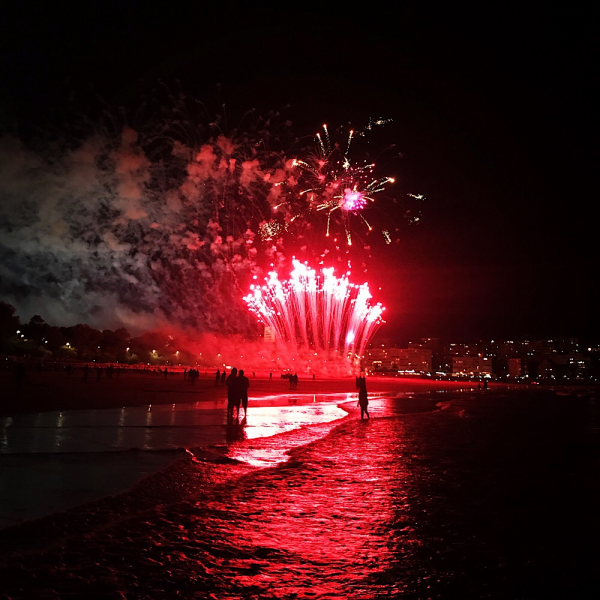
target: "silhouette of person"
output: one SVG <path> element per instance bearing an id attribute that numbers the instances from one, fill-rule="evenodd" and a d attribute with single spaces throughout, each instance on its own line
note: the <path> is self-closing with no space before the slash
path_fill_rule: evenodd
<path id="1" fill-rule="evenodd" d="M 362 376 L 359 380 L 359 388 L 358 401 L 357 405 L 361 407 L 361 421 L 366 413 L 367 420 L 369 417 L 368 408 L 368 397 L 366 385 L 366 380 Z"/>
<path id="2" fill-rule="evenodd" d="M 269 378 L 272 382 L 272 372 L 270 372 L 269 377 Z"/>
<path id="3" fill-rule="evenodd" d="M 233 420 L 234 407 L 235 409 L 237 406 L 237 416 L 239 416 L 239 409 L 240 401 L 237 377 L 237 368 L 233 367 L 225 382 L 228 388 L 227 393 L 228 402 L 227 411 L 227 420 L 230 424 Z M 223 374 L 225 374 L 224 370 Z"/>
<path id="4" fill-rule="evenodd" d="M 249 380 L 244 374 L 244 370 L 240 370 L 238 377 L 238 383 L 239 395 L 244 412 L 244 421 L 247 416 L 248 400 L 248 396 Z M 238 405 L 238 417 L 239 415 L 239 403 Z"/>
<path id="5" fill-rule="evenodd" d="M 221 385 L 224 385 L 226 381 L 226 373 L 225 368 L 221 374 L 221 378 L 220 381 Z"/>
<path id="6" fill-rule="evenodd" d="M 217 370 L 215 376 L 215 384 L 218 385 L 220 384 L 221 374 L 220 375 L 220 370 Z"/>

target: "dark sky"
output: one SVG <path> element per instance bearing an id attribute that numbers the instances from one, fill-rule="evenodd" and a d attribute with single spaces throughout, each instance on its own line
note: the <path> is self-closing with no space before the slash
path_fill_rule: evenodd
<path id="1" fill-rule="evenodd" d="M 112 103 L 131 103 L 149 81 L 180 79 L 185 90 L 201 99 L 214 97 L 220 83 L 220 99 L 233 111 L 278 109 L 286 104 L 295 129 L 310 134 L 324 123 L 364 122 L 369 116 L 393 118 L 385 133 L 404 155 L 397 172 L 404 190 L 425 195 L 421 225 L 405 229 L 400 241 L 371 273 L 371 281 L 386 306 L 390 330 L 403 338 L 425 335 L 461 338 L 554 335 L 599 336 L 596 284 L 598 274 L 597 245 L 598 210 L 596 104 L 597 66 L 591 13 L 559 6 L 502 3 L 468 11 L 451 3 L 397 2 L 393 9 L 366 2 L 349 9 L 346 2 L 319 8 L 306 3 L 260 8 L 257 3 L 195 3 L 88 2 L 76 8 L 22 2 L 4 12 L 1 24 L 3 119 L 32 123 L 70 87 L 91 85 Z"/>

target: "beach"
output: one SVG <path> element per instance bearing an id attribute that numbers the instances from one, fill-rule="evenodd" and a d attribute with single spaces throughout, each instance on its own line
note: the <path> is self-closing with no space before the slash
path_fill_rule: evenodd
<path id="1" fill-rule="evenodd" d="M 0 384 L 6 392 L 0 405 L 0 528 L 26 520 L 40 517 L 127 490 L 144 478 L 181 459 L 190 448 L 223 447 L 229 453 L 234 452 L 236 439 L 266 437 L 311 424 L 336 420 L 348 414 L 337 405 L 355 397 L 355 382 L 351 379 L 306 379 L 293 391 L 286 379 L 269 377 L 267 373 L 251 377 L 251 417 L 242 429 L 228 428 L 225 420 L 226 386 L 216 384 L 213 373 L 203 372 L 198 379 L 187 379 L 182 371 L 165 374 L 156 370 L 124 370 L 110 377 L 97 377 L 93 369 L 86 378 L 82 368 L 72 371 L 30 368 L 26 382 L 18 387 L 10 371 L 0 371 Z M 453 389 L 457 384 L 422 381 L 400 381 L 389 378 L 378 378 L 372 393 L 412 393 L 416 389 Z M 285 459 L 286 445 L 279 450 L 243 457 L 246 463 L 262 466 Z"/>
<path id="2" fill-rule="evenodd" d="M 292 411 L 281 420 L 295 425 L 263 436 L 228 431 L 224 420 L 218 429 L 222 438 L 208 445 L 173 449 L 169 463 L 135 482 L 126 490 L 0 530 L 0 573 L 4 597 L 193 598 L 590 598 L 598 596 L 600 556 L 598 402 L 596 391 L 493 387 L 485 391 L 470 383 L 369 379 L 370 419 L 361 421 L 354 380 L 302 382 L 292 395 L 286 382 L 257 377 L 251 386 L 273 420 L 281 408 Z M 145 410 L 143 391 L 153 381 L 169 401 L 180 382 L 155 378 L 119 383 Z M 209 376 L 198 388 L 198 406 L 225 414 L 223 393 Z M 117 393 L 88 395 L 94 410 L 118 409 Z M 61 382 L 52 392 L 29 396 L 54 409 L 49 399 L 70 383 Z M 134 455 L 155 453 L 138 448 L 114 452 L 122 463 Z M 64 411 L 83 409 L 72 396 L 62 406 Z M 248 421 L 252 421 L 252 393 Z"/>
<path id="3" fill-rule="evenodd" d="M 0 404 L 0 414 L 9 414 L 54 410 L 95 409 L 118 408 L 124 406 L 145 406 L 152 404 L 193 403 L 197 401 L 213 401 L 219 403 L 226 398 L 225 386 L 215 384 L 214 371 L 202 370 L 195 382 L 185 377 L 182 370 L 168 372 L 167 378 L 157 369 L 140 370 L 125 369 L 109 378 L 105 373 L 99 378 L 92 367 L 86 380 L 81 368 L 75 369 L 70 377 L 63 368 L 59 370 L 43 370 L 29 369 L 26 383 L 22 386 L 17 386 L 12 370 L 0 370 L 0 384 L 4 392 Z M 452 389 L 476 389 L 479 383 L 472 381 L 443 381 L 430 379 L 382 377 L 375 376 L 369 379 L 373 392 L 404 392 Z M 296 392 L 304 394 L 351 393 L 356 392 L 355 380 L 351 377 L 335 378 L 301 376 Z M 268 373 L 259 373 L 255 376 L 248 372 L 250 380 L 250 396 L 254 398 L 272 395 L 281 396 L 291 393 L 289 382 L 275 373 L 271 380 Z"/>

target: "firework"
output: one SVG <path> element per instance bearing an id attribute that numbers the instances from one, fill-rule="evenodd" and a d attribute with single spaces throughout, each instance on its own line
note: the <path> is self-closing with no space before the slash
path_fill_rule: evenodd
<path id="1" fill-rule="evenodd" d="M 159 86 L 156 96 L 149 96 L 136 111 L 121 111 L 102 104 L 67 116 L 55 135 L 29 141 L 0 136 L 0 263 L 3 267 L 0 294 L 24 313 L 30 312 L 30 298 L 44 306 L 47 316 L 59 323 L 82 322 L 102 327 L 149 329 L 164 323 L 191 331 L 254 334 L 258 328 L 241 297 L 252 277 L 264 277 L 264 266 L 273 262 L 279 270 L 292 254 L 329 266 L 351 261 L 356 273 L 364 246 L 358 243 L 364 227 L 373 228 L 371 208 L 381 206 L 390 177 L 377 178 L 374 160 L 351 160 L 350 154 L 361 156 L 359 144 L 365 134 L 383 121 L 372 121 L 361 131 L 338 130 L 331 138 L 326 126 L 309 148 L 299 149 L 286 121 L 276 112 L 263 117 L 248 110 L 232 126 L 223 106 L 214 115 L 204 104 L 178 91 Z M 303 346 L 360 352 L 361 338 L 358 327 L 347 331 L 357 339 L 347 346 L 344 332 L 326 341 L 313 335 L 314 316 L 307 316 L 307 335 L 294 338 Z M 383 238 L 387 244 L 394 242 L 394 213 L 388 210 Z M 347 247 L 354 242 L 351 257 Z"/>
<path id="2" fill-rule="evenodd" d="M 274 220 L 270 220 L 270 221 L 262 223 L 259 227 L 259 235 L 263 241 L 271 241 L 280 237 L 288 230 L 288 225 L 285 223 L 280 223 Z"/>
<path id="3" fill-rule="evenodd" d="M 384 308 L 380 303 L 372 304 L 368 283 L 358 285 L 351 282 L 347 273 L 337 278 L 333 268 L 324 268 L 318 273 L 306 264 L 294 259 L 292 271 L 288 280 L 281 281 L 275 271 L 270 272 L 263 285 L 252 285 L 249 294 L 243 298 L 250 309 L 271 334 L 279 350 L 289 357 L 295 354 L 305 358 L 312 355 L 314 362 L 325 361 L 340 361 L 349 364 L 359 361 L 367 344 L 377 329 L 383 322 L 382 315 Z"/>
<path id="4" fill-rule="evenodd" d="M 348 247 L 352 245 L 352 222 L 355 217 L 371 232 L 373 228 L 363 213 L 371 203 L 375 202 L 375 194 L 384 191 L 386 185 L 395 181 L 393 177 L 375 177 L 375 164 L 364 159 L 360 162 L 353 163 L 350 158 L 350 151 L 354 138 L 363 136 L 376 125 L 382 125 L 390 120 L 370 120 L 366 128 L 359 132 L 351 130 L 344 136 L 344 142 L 332 143 L 328 128 L 323 124 L 323 133 L 316 134 L 316 148 L 310 150 L 305 158 L 296 158 L 291 165 L 300 171 L 299 183 L 307 186 L 300 191 L 298 197 L 304 199 L 306 214 L 324 213 L 326 217 L 325 237 L 331 237 L 335 217 L 339 215 L 339 222 Z"/>

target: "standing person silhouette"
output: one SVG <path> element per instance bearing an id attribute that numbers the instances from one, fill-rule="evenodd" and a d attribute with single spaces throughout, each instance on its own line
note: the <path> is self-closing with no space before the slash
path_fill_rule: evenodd
<path id="1" fill-rule="evenodd" d="M 244 410 L 244 422 L 247 417 L 248 397 L 249 379 L 244 374 L 244 370 L 240 370 L 238 377 L 239 397 L 241 401 L 241 404 Z M 238 414 L 239 417 L 239 403 L 237 406 Z"/>
<path id="2" fill-rule="evenodd" d="M 357 405 L 361 407 L 361 421 L 366 413 L 366 419 L 369 419 L 368 406 L 368 397 L 366 385 L 366 380 L 363 378 L 359 378 L 359 388 L 358 401 Z"/>
<path id="3" fill-rule="evenodd" d="M 233 367 L 229 375 L 224 382 L 227 386 L 227 396 L 228 400 L 227 413 L 227 422 L 230 423 L 233 421 L 233 413 L 237 403 L 238 413 L 239 416 L 239 401 L 240 403 L 237 376 L 237 368 Z"/>

